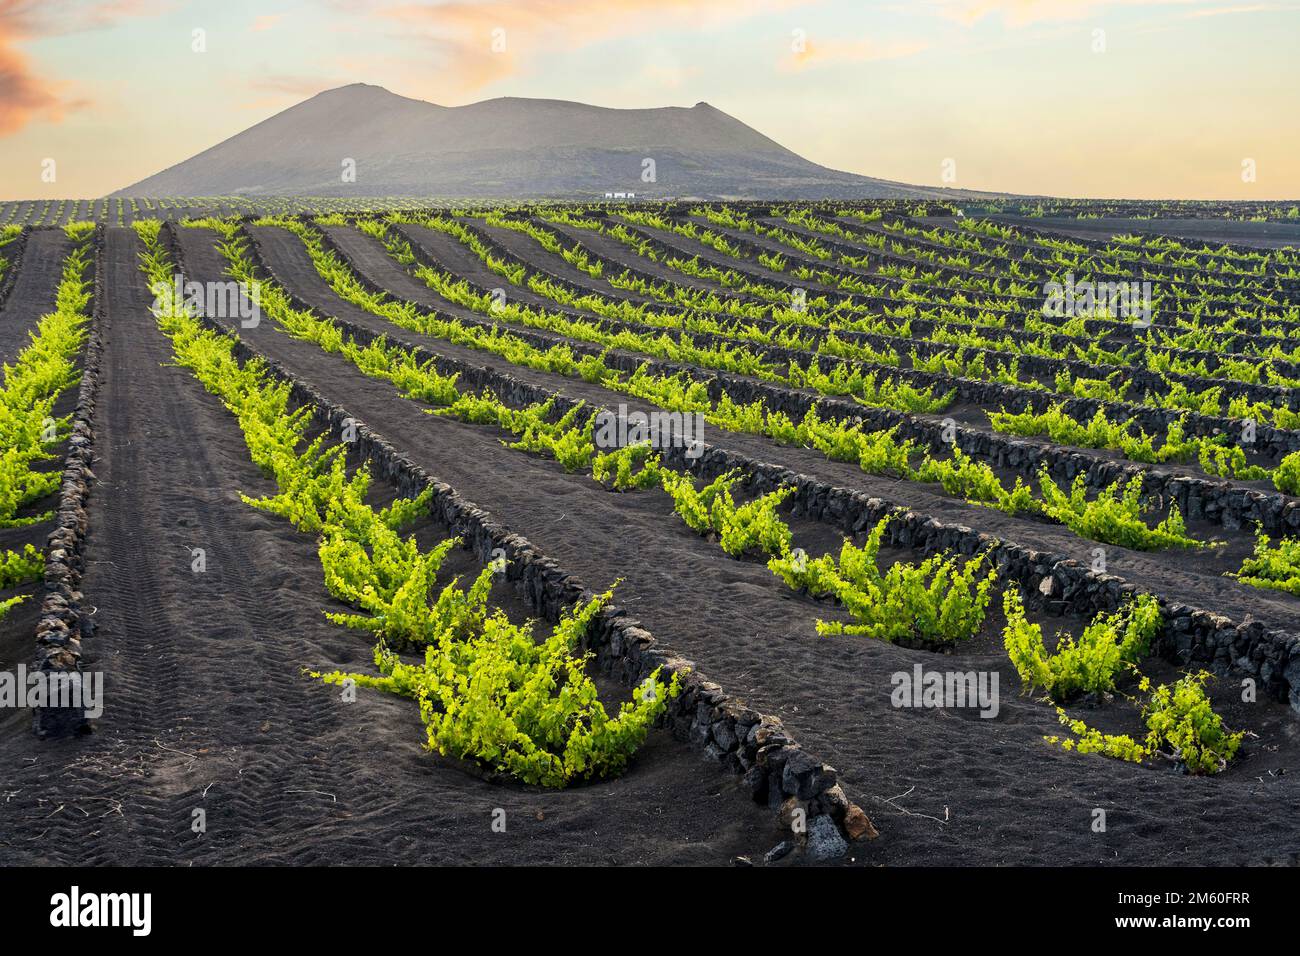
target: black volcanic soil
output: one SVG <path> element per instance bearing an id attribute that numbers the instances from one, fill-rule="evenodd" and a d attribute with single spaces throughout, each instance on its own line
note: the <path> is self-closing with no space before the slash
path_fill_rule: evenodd
<path id="1" fill-rule="evenodd" d="M 1046 230 L 1092 240 L 1107 240 L 1115 235 L 1131 233 L 1147 233 L 1174 237 L 1190 242 L 1204 242 L 1217 246 L 1225 243 L 1261 249 L 1300 248 L 1300 225 L 1293 222 L 1245 222 L 1233 220 L 1160 218 L 1156 219 L 1129 219 L 1108 217 L 1097 219 L 1030 217 L 996 213 L 985 218 L 1022 228 Z"/>
<path id="2" fill-rule="evenodd" d="M 20 268 L 8 297 L 0 310 L 0 363 L 11 363 L 16 355 L 29 341 L 29 333 L 42 316 L 53 309 L 64 260 L 73 245 L 61 229 L 36 229 L 29 237 Z"/>
<path id="3" fill-rule="evenodd" d="M 708 428 L 706 441 L 765 462 L 772 463 L 925 512 L 944 522 L 978 528 L 1008 541 L 1089 562 L 1096 544 L 1080 538 L 1063 527 L 1020 516 L 1010 516 L 945 495 L 939 487 L 866 474 L 856 464 L 829 460 L 814 450 L 779 445 L 763 437 Z M 1200 539 L 1229 541 L 1229 548 L 1177 554 L 1151 554 L 1108 545 L 1106 557 L 1111 572 L 1150 585 L 1172 601 L 1218 610 L 1240 620 L 1248 615 L 1288 630 L 1300 611 L 1300 600 L 1280 592 L 1262 592 L 1223 577 L 1223 572 L 1240 566 L 1240 558 L 1251 551 L 1254 539 L 1249 532 L 1190 520 L 1189 533 Z M 652 411 L 653 405 L 582 381 L 518 366 L 508 366 L 496 356 L 400 329 L 336 297 L 316 272 L 299 239 L 287 230 L 270 227 L 254 229 L 273 273 L 322 314 L 334 315 L 439 353 L 475 364 L 503 367 L 514 377 L 608 408 L 624 402 L 631 410 Z M 329 233 L 364 274 L 381 287 L 430 308 L 444 309 L 444 300 L 412 280 L 384 255 L 381 244 L 355 230 L 332 227 Z M 200 240 L 192 230 L 182 230 L 181 239 L 191 264 L 220 272 L 220 257 L 210 245 L 211 234 Z"/>
<path id="4" fill-rule="evenodd" d="M 489 783 L 422 749 L 423 732 L 411 702 L 364 691 L 355 705 L 341 704 L 336 691 L 301 676 L 301 668 L 368 668 L 368 642 L 323 620 L 321 610 L 338 607 L 325 593 L 313 539 L 241 502 L 239 494 L 272 490 L 249 459 L 234 419 L 183 369 L 173 367 L 168 346 L 154 324 L 136 258 L 140 245 L 130 230 L 109 230 L 107 350 L 98 421 L 96 473 L 84 590 L 96 607 L 97 632 L 86 644 L 89 667 L 106 672 L 106 709 L 91 735 L 38 742 L 21 719 L 6 720 L 0 740 L 0 853 L 6 863 L 161 864 L 623 863 L 724 864 L 737 854 L 760 855 L 780 839 L 770 815 L 738 792 L 735 780 L 662 731 L 654 734 L 624 776 L 560 792 Z M 494 595 L 519 620 L 526 612 L 512 592 Z M 207 549 L 207 572 L 191 572 L 193 547 Z M 448 571 L 473 573 L 468 557 L 458 551 Z M 492 832 L 495 809 L 506 810 L 506 833 Z M 206 811 L 206 833 L 191 830 L 196 809 Z M 603 693 L 617 700 L 622 689 L 604 686 Z"/>
<path id="5" fill-rule="evenodd" d="M 602 273 L 602 279 L 595 279 L 561 257 L 546 253 L 534 237 L 513 229 L 490 225 L 482 221 L 475 221 L 474 225 L 498 243 L 519 260 L 544 269 L 551 274 L 559 277 L 580 288 L 602 295 L 609 295 L 612 287 L 604 280 L 616 272 Z M 658 304 L 650 297 L 626 290 L 618 290 L 619 296 L 626 301 L 637 303 Z M 537 221 L 543 228 L 552 229 L 550 224 Z"/>
<path id="6" fill-rule="evenodd" d="M 966 711 L 897 709 L 890 704 L 891 675 L 921 665 L 945 670 L 951 658 L 859 638 L 820 638 L 812 625 L 827 609 L 785 590 L 759 564 L 730 560 L 673 519 L 661 494 L 610 496 L 584 477 L 564 475 L 556 463 L 505 449 L 495 433 L 428 415 L 383 383 L 363 377 L 344 360 L 294 341 L 268 323 L 242 334 L 248 344 L 283 363 L 379 431 L 410 457 L 488 509 L 594 587 L 621 576 L 620 598 L 656 637 L 696 663 L 701 671 L 764 712 L 779 714 L 806 749 L 838 767 L 846 789 L 874 818 L 883 835 L 858 855 L 862 862 L 895 864 L 1260 863 L 1294 855 L 1300 847 L 1291 819 L 1300 806 L 1293 773 L 1300 755 L 1292 743 L 1300 718 L 1280 705 L 1261 701 L 1239 714 L 1260 737 L 1247 742 L 1240 762 L 1218 778 L 1188 778 L 1161 767 L 1133 766 L 1049 748 L 1040 737 L 1059 731 L 1052 709 L 1019 694 L 1002 652 L 987 637 L 960 656 L 960 666 L 998 670 L 1003 694 L 998 718 L 984 721 Z M 1292 621 L 1295 605 L 1190 569 L 1180 555 L 1123 553 L 1112 558 L 1113 569 L 1164 594 L 1237 615 L 1273 613 Z M 1059 528 L 1012 519 L 909 487 L 908 502 L 945 520 L 959 520 L 1028 544 L 1066 552 L 1067 535 Z M 267 251 L 276 276 L 324 311 L 351 316 L 356 310 L 331 296 L 304 255 L 286 241 Z M 856 486 L 899 493 L 895 484 L 809 456 L 808 470 L 839 476 Z M 194 249 L 212 237 L 187 231 L 183 239 L 192 278 L 214 278 L 221 265 Z M 1107 833 L 1093 833 L 1090 826 L 1096 806 L 1110 814 Z M 804 455 L 766 444 L 769 455 Z"/>
<path id="7" fill-rule="evenodd" d="M 560 792 L 488 783 L 421 749 L 422 731 L 410 702 L 364 692 L 356 705 L 300 675 L 302 667 L 368 668 L 368 643 L 324 621 L 320 610 L 336 606 L 323 589 L 313 540 L 239 500 L 271 489 L 249 460 L 234 420 L 186 371 L 170 366 L 169 348 L 152 321 L 131 231 L 109 230 L 107 343 L 85 592 L 97 609 L 90 664 L 107 672 L 108 707 L 94 734 L 72 740 L 36 742 L 19 715 L 0 723 L 0 857 L 15 863 L 727 863 L 734 855 L 758 856 L 780 838 L 770 817 L 688 746 L 656 733 L 624 777 Z M 1050 748 L 1039 739 L 1058 730 L 1052 709 L 1021 694 L 996 638 L 1002 617 L 994 610 L 982 633 L 950 657 L 858 638 L 818 638 L 813 622 L 839 612 L 783 589 L 757 561 L 734 561 L 680 524 L 661 493 L 611 495 L 549 461 L 503 448 L 500 434 L 428 415 L 386 385 L 265 323 L 240 335 L 370 424 L 419 464 L 495 514 L 595 588 L 623 576 L 618 597 L 651 631 L 731 692 L 783 720 L 808 751 L 840 768 L 846 790 L 876 821 L 881 839 L 855 849 L 856 862 L 871 864 L 1256 864 L 1300 859 L 1296 828 L 1300 717 L 1277 704 L 1243 704 L 1231 679 L 1215 683 L 1215 696 L 1231 727 L 1252 729 L 1239 762 L 1218 778 L 1186 778 L 1163 766 L 1138 767 Z M 1121 554 L 1122 574 L 1190 603 L 1294 621 L 1294 600 L 1241 589 L 1170 555 Z M 891 676 L 919 664 L 931 670 L 992 670 L 1000 677 L 1000 714 L 986 721 L 968 710 L 897 709 L 890 702 Z M 1068 549 L 1069 534 L 907 487 L 906 500 L 924 511 L 1050 550 Z M 896 499 L 901 486 L 760 438 L 710 434 L 728 447 Z M 383 322 L 332 297 L 290 233 L 267 245 L 278 278 L 322 309 L 382 328 Z M 210 231 L 181 230 L 191 279 L 221 278 Z M 1140 731 L 1132 706 L 1119 697 L 1096 711 L 1070 710 L 1108 730 Z M 604 404 L 620 396 L 552 376 L 511 369 L 513 373 Z M 828 527 L 795 520 L 798 543 L 814 553 L 837 544 Z M 191 547 L 207 549 L 207 572 L 190 571 Z M 526 613 L 512 592 L 494 595 L 518 619 Z M 1109 813 L 1106 833 L 1090 829 L 1097 806 Z M 490 829 L 495 807 L 507 812 L 506 834 Z M 206 811 L 207 833 L 191 830 L 194 809 Z M 1175 668 L 1151 661 L 1152 676 L 1172 680 Z M 473 573 L 467 557 L 458 554 L 451 570 Z M 448 355 L 469 353 L 421 340 Z"/>

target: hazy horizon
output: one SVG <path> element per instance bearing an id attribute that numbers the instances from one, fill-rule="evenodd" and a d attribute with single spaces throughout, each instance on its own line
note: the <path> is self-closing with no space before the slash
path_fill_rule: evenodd
<path id="1" fill-rule="evenodd" d="M 813 162 L 839 170 L 911 184 L 1067 197 L 1255 200 L 1300 198 L 1300 132 L 1293 118 L 1300 71 L 1293 49 L 1300 22 L 1300 4 L 1173 0 L 917 0 L 911 3 L 851 3 L 844 0 L 715 0 L 702 18 L 693 4 L 672 0 L 596 3 L 589 0 L 492 0 L 431 3 L 313 0 L 266 4 L 123 0 L 0 0 L 0 199 L 98 198 L 174 165 L 326 89 L 361 82 L 448 107 L 506 96 L 574 101 L 612 108 L 688 107 L 703 100 Z M 55 182 L 41 178 L 51 158 L 57 166 Z"/>

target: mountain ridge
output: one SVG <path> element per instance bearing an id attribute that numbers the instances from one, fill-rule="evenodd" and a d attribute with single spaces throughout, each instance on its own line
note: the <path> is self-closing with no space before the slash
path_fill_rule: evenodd
<path id="1" fill-rule="evenodd" d="M 704 100 L 690 107 L 620 108 L 593 106 L 566 100 L 499 97 L 453 108 L 402 96 L 378 86 L 358 83 L 320 92 L 175 165 L 111 194 L 115 196 L 432 196 L 466 198 L 598 198 L 608 191 L 633 192 L 643 198 L 878 198 L 939 196 L 944 192 L 828 169 L 804 158 Z M 647 181 L 645 160 L 653 160 L 653 181 Z M 356 180 L 344 179 L 350 163 Z"/>

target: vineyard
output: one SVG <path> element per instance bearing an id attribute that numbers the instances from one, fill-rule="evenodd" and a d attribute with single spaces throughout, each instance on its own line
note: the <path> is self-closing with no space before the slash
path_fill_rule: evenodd
<path id="1" fill-rule="evenodd" d="M 474 205 L 412 200 L 211 199 L 14 202 L 0 206 L 0 665 L 103 694 L 3 711 L 0 843 L 25 862 L 507 863 L 1226 864 L 1293 862 L 1300 692 L 1300 253 L 1294 205 L 879 202 Z"/>

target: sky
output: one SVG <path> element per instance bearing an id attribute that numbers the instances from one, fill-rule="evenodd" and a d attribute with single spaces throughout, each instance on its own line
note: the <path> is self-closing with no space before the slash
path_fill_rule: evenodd
<path id="1" fill-rule="evenodd" d="M 1300 199 L 1300 1 L 1162 0 L 610 0 L 295 0 L 253 3 L 242 0 L 0 0 L 0 199 L 96 198 L 173 165 L 324 89 L 361 81 L 449 107 L 505 95 L 565 99 L 612 107 L 689 106 L 705 100 L 816 163 L 907 183 L 1072 197 L 1220 199 Z"/>

